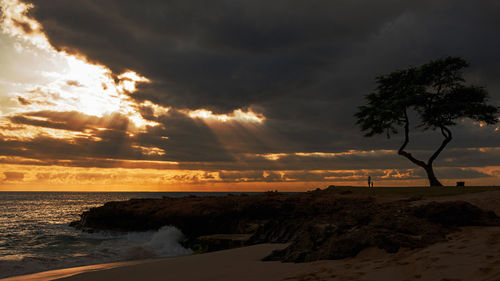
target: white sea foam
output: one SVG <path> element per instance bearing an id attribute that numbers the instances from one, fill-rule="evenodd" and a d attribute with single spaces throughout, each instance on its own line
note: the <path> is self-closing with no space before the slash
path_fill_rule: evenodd
<path id="1" fill-rule="evenodd" d="M 157 231 L 129 233 L 108 233 L 104 232 L 84 233 L 68 226 L 69 222 L 76 220 L 82 212 L 90 208 L 99 206 L 109 201 L 117 201 L 143 197 L 184 196 L 189 194 L 155 193 L 102 193 L 48 192 L 0 192 L 0 239 L 0 278 L 54 269 L 136 259 L 173 256 L 189 254 L 190 250 L 183 248 L 179 242 L 183 237 L 181 232 L 177 229 L 167 226 Z"/>
<path id="2" fill-rule="evenodd" d="M 156 257 L 170 257 L 190 254 L 192 251 L 183 247 L 180 243 L 184 238 L 184 236 L 180 230 L 172 226 L 165 226 L 154 232 L 134 232 L 126 234 L 126 239 L 122 240 L 127 244 L 122 245 L 122 256 L 127 259 L 140 259 Z"/>
<path id="3" fill-rule="evenodd" d="M 150 247 L 158 254 L 156 255 L 164 257 L 171 256 L 177 256 L 191 254 L 192 251 L 183 247 L 180 243 L 184 237 L 183 233 L 178 229 L 172 226 L 164 226 L 154 233 L 150 241 L 144 245 Z"/>
<path id="4" fill-rule="evenodd" d="M 161 257 L 171 257 L 191 254 L 192 251 L 183 247 L 180 243 L 184 237 L 180 230 L 172 226 L 164 226 L 157 231 L 139 232 L 132 232 L 124 234 L 114 233 L 103 233 L 81 234 L 86 239 L 93 238 L 100 242 L 91 249 L 87 248 L 82 250 L 88 253 L 72 253 L 71 255 L 47 258 L 38 256 L 39 257 L 16 255 L 8 255 L 0 258 L 0 278 L 10 276 L 30 273 L 53 269 L 111 262 L 127 260 L 147 259 Z"/>

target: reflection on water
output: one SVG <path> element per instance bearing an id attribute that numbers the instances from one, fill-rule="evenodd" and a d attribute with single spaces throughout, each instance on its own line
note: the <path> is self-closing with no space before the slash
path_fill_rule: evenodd
<path id="1" fill-rule="evenodd" d="M 130 192 L 0 192 L 0 278 L 14 275 L 23 274 L 58 268 L 148 257 L 159 255 L 185 254 L 186 252 L 176 246 L 180 236 L 175 229 L 163 229 L 157 232 L 131 233 L 126 234 L 100 233 L 83 233 L 68 226 L 69 222 L 77 220 L 82 212 L 91 208 L 99 206 L 106 202 L 111 201 L 127 200 L 131 198 L 161 198 L 162 196 L 179 197 L 195 194 L 199 196 L 210 195 L 224 195 L 228 193 L 192 193 L 172 192 L 166 193 Z M 166 245 L 155 245 L 158 253 L 153 250 L 147 250 L 152 241 L 156 241 L 161 236 Z M 137 253 L 151 253 L 147 256 Z"/>

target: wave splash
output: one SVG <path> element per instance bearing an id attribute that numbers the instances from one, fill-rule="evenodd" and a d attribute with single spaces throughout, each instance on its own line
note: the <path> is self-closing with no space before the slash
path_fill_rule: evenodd
<path id="1" fill-rule="evenodd" d="M 164 226 L 155 232 L 137 233 L 129 233 L 127 236 L 127 240 L 137 242 L 134 246 L 126 248 L 124 255 L 127 259 L 140 259 L 158 257 L 171 257 L 191 254 L 192 250 L 184 248 L 180 243 L 184 238 L 184 236 L 180 230 L 172 226 Z"/>
<path id="2" fill-rule="evenodd" d="M 72 239 L 72 241 L 79 240 L 78 247 L 67 243 L 67 250 L 65 254 L 60 252 L 42 256 L 26 255 L 13 255 L 0 258 L 0 278 L 12 276 L 63 268 L 121 261 L 166 257 L 171 257 L 191 254 L 192 250 L 184 248 L 180 243 L 185 237 L 180 230 L 172 226 L 164 226 L 157 231 L 139 232 L 132 232 L 124 234 L 112 233 L 81 233 L 77 239 Z"/>

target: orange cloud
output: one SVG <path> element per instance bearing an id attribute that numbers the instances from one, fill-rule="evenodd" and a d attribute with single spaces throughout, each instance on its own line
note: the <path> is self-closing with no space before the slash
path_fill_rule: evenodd
<path id="1" fill-rule="evenodd" d="M 24 173 L 18 172 L 3 172 L 4 176 L 4 181 L 22 181 L 24 178 Z"/>

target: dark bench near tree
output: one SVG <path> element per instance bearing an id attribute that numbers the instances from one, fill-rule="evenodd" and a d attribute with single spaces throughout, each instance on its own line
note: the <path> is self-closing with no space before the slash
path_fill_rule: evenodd
<path id="1" fill-rule="evenodd" d="M 378 134 L 386 134 L 388 138 L 403 128 L 404 132 L 404 141 L 397 153 L 405 157 L 413 163 L 423 168 L 427 175 L 430 186 L 443 186 L 436 176 L 433 169 L 433 163 L 439 155 L 452 139 L 452 133 L 449 127 L 456 125 L 457 120 L 467 118 L 490 125 L 498 122 L 499 107 L 488 104 L 488 94 L 484 87 L 466 84 L 461 70 L 469 65 L 461 57 L 448 57 L 432 61 L 423 65 L 393 72 L 376 78 L 377 86 L 376 90 L 366 96 L 367 104 L 359 107 L 359 111 L 355 114 L 358 124 L 368 137 Z M 405 150 L 409 142 L 410 121 L 409 116 L 410 111 L 415 112 L 420 122 L 416 127 L 425 130 L 439 131 L 443 137 L 442 143 L 426 162 L 416 158 L 410 153 Z"/>

